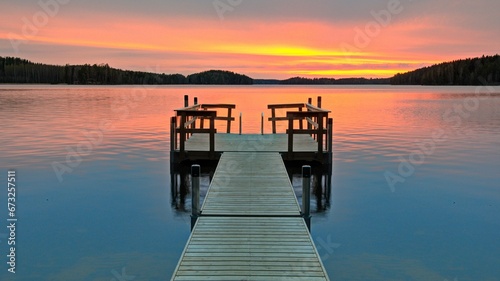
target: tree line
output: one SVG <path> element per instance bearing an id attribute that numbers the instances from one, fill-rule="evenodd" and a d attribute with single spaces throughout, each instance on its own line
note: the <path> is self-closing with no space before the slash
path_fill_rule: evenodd
<path id="1" fill-rule="evenodd" d="M 62 84 L 80 84 L 87 85 L 91 84 L 102 85 L 135 84 L 240 84 L 252 84 L 254 80 L 247 76 L 227 71 L 213 70 L 194 74 L 187 76 L 180 74 L 161 74 L 146 72 L 124 70 L 113 68 L 106 64 L 65 65 L 65 66 L 50 65 L 32 62 L 24 59 L 11 57 L 0 57 L 0 83 L 27 83 Z"/>
<path id="2" fill-rule="evenodd" d="M 284 80 L 279 80 L 277 84 L 292 85 L 337 85 L 360 84 L 389 84 L 390 80 L 386 78 L 369 78 L 371 79 L 363 78 L 342 78 L 338 79 L 332 78 L 310 78 L 298 77 L 294 77 Z"/>
<path id="3" fill-rule="evenodd" d="M 482 85 L 486 84 L 491 85 L 500 85 L 500 57 L 498 54 L 494 56 L 484 56 L 476 58 L 472 58 L 437 64 L 432 66 L 426 67 L 409 72 L 395 75 L 391 80 L 391 84 L 396 85 Z"/>
<path id="4" fill-rule="evenodd" d="M 135 84 L 208 84 L 230 85 L 269 84 L 312 85 L 359 84 L 425 85 L 500 85 L 500 56 L 496 55 L 454 61 L 439 64 L 404 73 L 400 73 L 391 78 L 374 79 L 358 78 L 313 78 L 295 77 L 283 80 L 271 79 L 253 79 L 247 76 L 228 71 L 212 70 L 193 74 L 186 76 L 179 74 L 164 74 L 116 69 L 111 67 L 107 64 L 66 65 L 62 66 L 36 63 L 24 59 L 11 57 L 0 57 L 0 83 L 34 83 L 57 84 L 81 84 L 85 85 L 92 84 L 102 85 Z"/>

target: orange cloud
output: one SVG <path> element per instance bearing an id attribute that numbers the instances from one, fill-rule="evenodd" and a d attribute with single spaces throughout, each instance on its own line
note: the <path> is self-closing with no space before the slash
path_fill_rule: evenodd
<path id="1" fill-rule="evenodd" d="M 131 15 L 110 15 L 96 12 L 70 16 L 62 14 L 51 19 L 46 26 L 40 27 L 36 35 L 25 37 L 19 56 L 46 63 L 67 63 L 100 61 L 109 63 L 115 67 L 145 70 L 157 65 L 166 72 L 178 72 L 186 74 L 215 68 L 241 72 L 256 78 L 286 78 L 290 76 L 318 77 L 323 76 L 339 78 L 346 77 L 389 77 L 399 72 L 404 72 L 426 65 L 457 58 L 457 52 L 433 51 L 432 46 L 456 46 L 461 40 L 455 36 L 461 32 L 450 26 L 438 28 L 438 20 L 431 18 L 416 20 L 396 21 L 381 29 L 377 36 L 369 37 L 368 43 L 363 46 L 355 46 L 356 28 L 363 29 L 367 22 L 333 24 L 325 21 L 277 21 L 270 23 L 249 19 L 234 21 L 217 21 L 205 19 L 183 18 L 135 17 Z M 0 28 L 0 40 L 8 43 L 9 34 L 15 33 L 22 37 L 22 13 L 5 14 L 4 20 L 9 23 Z M 40 46 L 53 46 L 63 50 L 65 55 L 45 54 L 38 58 L 34 49 L 40 50 Z M 344 49 L 345 44 L 354 45 L 352 49 Z M 467 33 L 469 37 L 479 36 Z"/>

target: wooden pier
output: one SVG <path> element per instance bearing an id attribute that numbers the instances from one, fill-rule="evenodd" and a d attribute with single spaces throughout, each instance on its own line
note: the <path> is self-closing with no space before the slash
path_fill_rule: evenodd
<path id="1" fill-rule="evenodd" d="M 192 232 L 171 280 L 329 280 L 310 234 L 310 213 L 309 200 L 311 177 L 311 166 L 306 165 L 302 168 L 303 184 L 302 209 L 296 198 L 286 163 L 313 164 L 317 167 L 326 165 L 327 179 L 331 181 L 332 131 L 332 120 L 327 118 L 329 111 L 307 104 L 269 105 L 273 115 L 269 119 L 273 124 L 273 134 L 230 134 L 231 111 L 236 107 L 232 105 L 197 105 L 190 107 L 177 110 L 177 116 L 172 119 L 171 140 L 173 172 L 180 166 L 191 167 L 192 219 Z M 199 184 L 200 165 L 190 165 L 198 161 L 216 161 L 216 168 L 203 203 L 200 208 Z M 227 129 L 224 134 L 217 133 L 214 124 L 216 120 L 228 121 Z M 276 134 L 276 121 L 287 121 L 289 125 L 285 134 Z M 276 117 L 275 108 L 294 108 L 298 111 L 288 111 L 285 117 Z M 228 116 L 218 117 L 216 112 L 208 109 L 227 109 Z M 208 128 L 204 124 L 207 119 L 209 124 Z"/>

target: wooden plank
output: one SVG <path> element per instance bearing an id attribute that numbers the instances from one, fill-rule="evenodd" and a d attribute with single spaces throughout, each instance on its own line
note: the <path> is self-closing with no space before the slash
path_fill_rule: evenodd
<path id="1" fill-rule="evenodd" d="M 251 281 L 283 281 L 284 279 L 283 277 L 261 276 L 250 276 L 243 280 Z M 234 281 L 237 280 L 241 280 L 239 276 L 234 276 L 228 275 L 226 276 L 217 276 L 203 277 L 202 281 L 203 280 L 207 280 L 223 281 L 230 280 Z M 183 281 L 188 280 L 192 281 L 193 280 L 200 280 L 200 277 L 196 278 L 192 276 L 181 276 L 177 278 L 176 279 L 176 280 Z M 304 280 L 304 278 L 300 277 L 288 277 L 284 280 L 291 281 L 295 281 Z M 320 277 L 311 277 L 306 279 L 309 281 L 320 281 L 325 279 L 321 277 Z"/>
<path id="2" fill-rule="evenodd" d="M 218 108 L 235 109 L 236 107 L 236 105 L 232 104 L 202 104 L 201 107 L 204 108 Z"/>
<path id="3" fill-rule="evenodd" d="M 185 114 L 183 115 L 195 117 L 216 118 L 217 112 L 215 111 L 207 111 L 189 110 L 177 110 L 177 114 L 180 115 Z"/>
<path id="4" fill-rule="evenodd" d="M 320 108 L 311 104 L 306 104 L 307 109 L 311 111 L 317 112 L 330 113 L 331 111 L 323 109 L 324 108 Z"/>
<path id="5" fill-rule="evenodd" d="M 280 215 L 300 215 L 300 208 L 294 194 L 293 188 L 287 175 L 286 169 L 279 153 L 259 153 L 257 154 L 245 152 L 230 152 L 223 154 L 219 162 L 202 207 L 202 214 L 217 215 L 252 214 Z M 248 196 L 240 197 L 244 200 L 237 200 L 230 193 L 236 191 L 234 190 L 247 192 Z M 266 196 L 258 196 L 262 192 L 266 192 Z"/>
<path id="6" fill-rule="evenodd" d="M 303 103 L 292 103 L 288 104 L 272 104 L 268 105 L 268 109 L 275 109 L 292 108 L 300 108 L 305 107 L 305 104 Z"/>
<path id="7" fill-rule="evenodd" d="M 179 109 L 173 110 L 176 111 L 184 111 L 189 110 L 194 111 L 199 109 L 201 105 L 197 104 L 197 105 L 190 106 Z"/>
<path id="8" fill-rule="evenodd" d="M 173 277 L 172 280 L 279 280 L 284 277 L 288 280 L 329 280 L 308 231 L 302 218 L 273 218 L 273 223 L 268 223 L 267 219 L 251 217 L 242 218 L 202 217 L 197 222 Z M 212 236 L 209 244 L 203 237 L 217 225 L 222 227 L 226 225 L 239 226 L 239 230 L 234 233 L 233 241 L 223 236 Z M 255 231 L 254 226 L 264 224 L 269 228 Z M 282 241 L 286 238 L 295 238 L 297 241 Z M 234 239 L 240 239 L 237 244 Z M 290 224 L 296 227 L 290 228 Z"/>
<path id="9" fill-rule="evenodd" d="M 252 152 L 255 154 L 262 152 L 287 152 L 288 148 L 288 134 L 271 134 L 267 135 L 255 134 L 246 135 L 232 134 L 225 134 L 217 133 L 215 136 L 215 151 L 222 152 Z M 318 144 L 310 135 L 295 135 L 293 139 L 293 149 L 294 153 L 307 152 L 316 153 Z M 188 151 L 195 152 L 208 151 L 209 136 L 206 134 L 198 134 L 194 133 L 185 143 L 185 150 Z"/>

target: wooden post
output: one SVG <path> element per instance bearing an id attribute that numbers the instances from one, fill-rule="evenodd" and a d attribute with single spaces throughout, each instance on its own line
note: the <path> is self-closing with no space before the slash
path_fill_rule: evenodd
<path id="1" fill-rule="evenodd" d="M 272 113 L 271 119 L 272 117 L 272 133 L 275 134 L 276 134 L 276 119 L 275 121 L 276 115 L 275 109 L 273 106 L 272 111 L 271 115 Z"/>
<path id="2" fill-rule="evenodd" d="M 317 136 L 318 148 L 318 152 L 321 153 L 323 152 L 324 139 L 323 126 L 323 120 L 324 116 L 323 113 L 319 113 L 317 123 L 318 123 Z"/>
<path id="3" fill-rule="evenodd" d="M 232 113 L 232 109 L 230 108 L 228 108 L 228 114 L 227 118 L 228 116 L 227 125 L 227 133 L 229 134 L 231 131 L 231 123 Z"/>
<path id="4" fill-rule="evenodd" d="M 330 152 L 331 154 L 333 147 L 333 120 L 334 119 L 330 118 L 328 120 L 328 152 Z"/>
<path id="5" fill-rule="evenodd" d="M 307 129 L 310 130 L 312 129 L 312 125 L 308 122 L 307 123 Z M 308 98 L 308 104 L 312 105 L 312 98 Z M 308 111 L 310 111 L 309 107 L 307 110 Z M 313 134 L 309 134 L 311 135 L 312 138 L 313 136 Z M 312 116 L 311 118 L 310 116 L 311 120 L 313 120 Z"/>
<path id="6" fill-rule="evenodd" d="M 195 129 L 196 127 L 196 119 L 199 117 L 193 117 L 195 116 L 191 117 L 195 119 L 193 123 L 191 123 L 190 127 L 191 129 Z M 198 100 L 197 97 L 194 97 L 194 105 L 197 105 Z M 189 136 L 190 137 L 194 134 L 192 133 L 190 133 Z M 202 120 L 201 122 L 203 122 Z"/>
<path id="7" fill-rule="evenodd" d="M 301 118 L 300 120 L 299 118 L 299 129 L 301 129 L 302 131 L 303 127 L 303 120 L 305 120 Z M 299 112 L 302 112 L 303 111 L 302 107 L 299 107 Z"/>
<path id="8" fill-rule="evenodd" d="M 200 176 L 201 170 L 200 165 L 191 165 L 191 170 L 192 202 L 191 227 L 192 231 L 200 214 Z"/>
<path id="9" fill-rule="evenodd" d="M 189 97 L 190 96 L 186 95 L 184 97 L 184 107 L 188 107 L 189 105 Z"/>
<path id="10" fill-rule="evenodd" d="M 305 166 L 302 166 L 302 179 L 303 177 L 302 188 L 303 193 L 302 196 L 302 215 L 308 228 L 309 233 L 311 229 L 310 224 L 311 219 L 310 212 L 310 192 L 311 170 L 311 166 L 307 165 L 303 165 Z"/>
<path id="11" fill-rule="evenodd" d="M 185 131 L 186 115 L 185 113 L 181 113 L 180 126 L 179 125 L 180 141 L 180 147 L 181 155 L 184 155 L 182 154 L 185 150 L 186 133 Z"/>
<path id="12" fill-rule="evenodd" d="M 171 122 L 170 139 L 170 146 L 171 152 L 175 151 L 176 147 L 176 142 L 177 138 L 176 133 L 176 117 L 174 116 L 172 117 L 171 118 Z"/>
<path id="13" fill-rule="evenodd" d="M 324 117 L 320 114 L 315 121 L 316 122 L 320 125 L 318 129 L 322 129 L 323 120 L 319 120 Z M 322 104 L 322 98 L 323 97 L 319 96 L 317 98 L 317 107 L 320 108 L 321 108 Z M 322 135 L 322 134 L 316 134 L 316 140 L 320 145 L 320 141 L 322 146 L 323 140 L 321 139 Z M 319 152 L 321 152 L 322 148 L 321 148 Z"/>
<path id="14" fill-rule="evenodd" d="M 210 117 L 210 124 L 209 145 L 210 153 L 211 157 L 212 157 L 215 150 L 215 116 L 211 116 L 213 117 Z"/>
<path id="15" fill-rule="evenodd" d="M 242 114 L 240 111 L 239 120 L 239 135 L 242 135 Z"/>
<path id="16" fill-rule="evenodd" d="M 196 97 L 194 97 L 193 103 L 194 105 L 198 105 L 198 98 Z M 196 128 L 196 120 L 191 126 L 192 129 Z M 204 120 L 200 118 L 200 128 L 201 128 L 203 121 Z"/>
<path id="17" fill-rule="evenodd" d="M 261 120 L 261 135 L 264 135 L 264 114 L 262 111 Z"/>
<path id="18" fill-rule="evenodd" d="M 293 115 L 289 115 L 288 118 L 289 118 L 288 135 L 288 155 L 289 159 L 291 159 L 293 154 L 293 141 L 294 119 Z"/>

